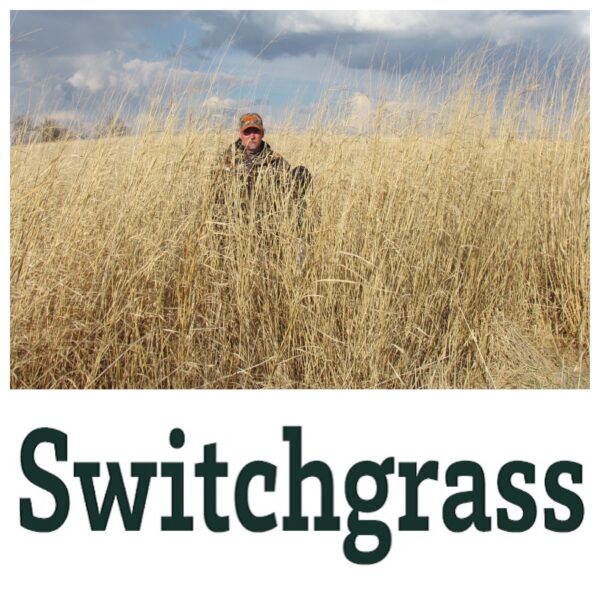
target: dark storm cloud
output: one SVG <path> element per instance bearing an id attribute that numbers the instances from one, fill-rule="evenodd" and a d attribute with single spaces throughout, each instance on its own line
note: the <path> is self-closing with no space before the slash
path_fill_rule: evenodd
<path id="1" fill-rule="evenodd" d="M 12 11 L 11 16 L 11 58 L 22 56 L 71 56 L 117 50 L 141 56 L 154 50 L 145 32 L 187 22 L 186 52 L 192 50 L 200 57 L 210 58 L 215 49 L 227 46 L 262 60 L 272 60 L 282 57 L 333 55 L 343 64 L 362 69 L 383 64 L 388 69 L 412 70 L 415 66 L 432 65 L 451 57 L 459 50 L 468 50 L 490 42 L 499 46 L 518 43 L 548 50 L 560 42 L 575 45 L 589 44 L 589 12 L 580 11 L 268 11 Z"/>
<path id="2" fill-rule="evenodd" d="M 143 48 L 137 36 L 147 27 L 161 24 L 181 17 L 180 13 L 169 11 L 11 11 L 11 55 L 21 55 L 66 56 L 97 53 L 118 48 L 122 49 Z"/>
<path id="3" fill-rule="evenodd" d="M 280 57 L 324 54 L 333 55 L 342 63 L 353 68 L 381 68 L 405 72 L 421 66 L 434 66 L 454 56 L 458 51 L 468 52 L 489 44 L 500 47 L 516 45 L 526 48 L 534 48 L 546 52 L 560 44 L 572 47 L 580 47 L 589 43 L 589 35 L 585 31 L 590 13 L 579 11 L 473 11 L 390 12 L 387 24 L 385 14 L 380 12 L 323 11 L 319 12 L 297 11 L 216 11 L 208 13 L 191 13 L 190 18 L 202 23 L 204 30 L 196 49 L 200 55 L 225 44 L 264 60 L 273 60 Z"/>
<path id="4" fill-rule="evenodd" d="M 300 81 L 313 101 L 324 84 L 323 75 L 333 56 L 340 66 L 340 79 L 347 83 L 345 66 L 356 69 L 357 82 L 366 69 L 386 71 L 378 75 L 415 72 L 423 66 L 437 74 L 438 68 L 485 45 L 498 56 L 526 60 L 530 48 L 542 49 L 542 63 L 549 63 L 550 51 L 560 43 L 572 49 L 589 48 L 589 11 L 174 11 L 12 11 L 11 16 L 11 110 L 18 113 L 30 112 L 32 106 L 87 109 L 88 102 L 101 101 L 108 94 L 117 97 L 124 95 L 136 102 L 175 73 L 179 82 L 192 85 L 198 103 L 233 110 L 241 94 L 257 94 L 252 79 L 260 76 L 268 83 L 278 106 L 298 91 Z M 561 61 L 564 53 L 553 54 Z M 183 62 L 172 61 L 173 55 Z"/>
<path id="5" fill-rule="evenodd" d="M 463 52 L 475 51 L 483 43 L 481 39 L 458 42 L 447 38 L 425 39 L 411 36 L 399 39 L 390 39 L 377 33 L 352 32 L 338 34 L 333 45 L 331 41 L 331 35 L 327 33 L 313 34 L 310 46 L 306 47 L 306 41 L 301 34 L 293 34 L 281 41 L 285 46 L 285 54 L 293 56 L 301 55 L 334 54 L 340 63 L 356 69 L 380 69 L 403 73 L 422 67 L 440 64 L 446 59 L 455 55 L 459 49 Z M 260 55 L 266 60 L 278 58 L 282 52 L 273 44 Z"/>

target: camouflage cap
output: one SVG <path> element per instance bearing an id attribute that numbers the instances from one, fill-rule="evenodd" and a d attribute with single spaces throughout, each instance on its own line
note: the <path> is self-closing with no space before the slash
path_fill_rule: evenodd
<path id="1" fill-rule="evenodd" d="M 264 132 L 264 128 L 263 123 L 261 116 L 256 113 L 247 113 L 242 115 L 240 119 L 239 124 L 240 131 L 244 131 L 246 129 L 251 127 L 255 127 Z"/>

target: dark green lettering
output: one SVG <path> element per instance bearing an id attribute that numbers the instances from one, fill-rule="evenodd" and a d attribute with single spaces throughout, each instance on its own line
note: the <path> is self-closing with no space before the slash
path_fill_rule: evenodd
<path id="1" fill-rule="evenodd" d="M 416 463 L 398 463 L 399 471 L 399 477 L 406 477 L 406 514 L 399 518 L 398 524 L 399 530 L 414 531 L 427 531 L 429 528 L 429 519 L 425 516 L 419 516 L 418 511 L 418 487 L 425 479 L 438 480 L 438 461 L 428 461 L 417 472 Z"/>
<path id="2" fill-rule="evenodd" d="M 36 448 L 43 443 L 51 443 L 54 447 L 54 456 L 57 461 L 66 461 L 68 453 L 66 434 L 58 430 L 49 428 L 39 428 L 30 432 L 23 442 L 21 449 L 21 465 L 22 471 L 26 478 L 36 486 L 48 492 L 54 497 L 55 507 L 54 512 L 48 517 L 39 517 L 34 515 L 31 499 L 20 498 L 20 523 L 23 528 L 37 532 L 53 532 L 63 525 L 68 515 L 70 507 L 69 491 L 61 479 L 37 465 L 34 456 Z"/>
<path id="3" fill-rule="evenodd" d="M 554 509 L 545 509 L 544 512 L 546 529 L 556 532 L 571 532 L 578 528 L 582 523 L 584 516 L 584 506 L 580 497 L 573 492 L 562 487 L 559 482 L 559 476 L 564 473 L 571 475 L 571 481 L 576 484 L 582 484 L 582 465 L 571 461 L 560 461 L 551 465 L 548 470 L 545 477 L 545 485 L 546 491 L 549 497 L 556 502 L 568 508 L 570 513 L 569 517 L 565 520 L 561 520 L 557 518 Z"/>
<path id="4" fill-rule="evenodd" d="M 260 461 L 255 461 L 249 463 L 243 467 L 238 476 L 235 489 L 235 499 L 236 511 L 240 522 L 247 530 L 255 532 L 263 532 L 271 530 L 277 526 L 277 522 L 274 513 L 264 516 L 256 516 L 251 510 L 249 506 L 248 493 L 249 484 L 253 477 L 261 475 L 264 479 L 264 490 L 272 493 L 275 489 L 276 475 L 276 467 L 271 463 Z"/>
<path id="5" fill-rule="evenodd" d="M 360 520 L 360 512 L 373 512 L 379 510 L 387 500 L 388 488 L 387 475 L 394 472 L 394 459 L 390 456 L 380 464 L 370 461 L 363 461 L 355 464 L 348 472 L 345 483 L 345 492 L 347 500 L 353 510 L 350 514 L 348 520 L 349 533 L 345 538 L 343 548 L 344 554 L 348 560 L 356 564 L 374 564 L 384 559 L 391 547 L 391 533 L 389 528 L 384 522 L 377 520 Z M 369 499 L 361 498 L 358 492 L 358 483 L 363 476 L 372 477 L 377 485 L 375 495 Z M 368 535 L 377 537 L 378 544 L 375 549 L 368 551 L 359 550 L 356 543 L 359 536 Z"/>
<path id="6" fill-rule="evenodd" d="M 217 488 L 216 481 L 218 477 L 226 477 L 228 473 L 228 463 L 223 463 L 217 462 L 216 455 L 216 443 L 204 445 L 204 462 L 195 464 L 195 476 L 204 478 L 204 516 L 207 527 L 212 531 L 217 532 L 224 532 L 229 530 L 229 516 L 221 516 L 217 514 Z"/>
<path id="7" fill-rule="evenodd" d="M 126 531 L 139 531 L 145 508 L 151 478 L 156 476 L 157 468 L 156 463 L 131 462 L 130 475 L 138 479 L 132 507 L 130 504 L 119 464 L 115 462 L 106 463 L 109 474 L 109 480 L 101 510 L 99 506 L 93 479 L 100 476 L 100 464 L 96 462 L 74 463 L 74 475 L 79 478 L 88 515 L 90 526 L 93 531 L 102 531 L 106 530 L 112 508 L 116 499 Z"/>
<path id="8" fill-rule="evenodd" d="M 504 465 L 499 471 L 497 484 L 499 492 L 504 499 L 520 508 L 522 512 L 522 517 L 517 520 L 511 519 L 508 514 L 508 510 L 503 508 L 497 510 L 497 523 L 499 529 L 509 532 L 523 532 L 529 529 L 534 525 L 537 515 L 537 509 L 535 500 L 530 494 L 512 485 L 511 479 L 514 474 L 519 473 L 523 475 L 526 484 L 535 483 L 535 466 L 529 462 L 517 461 L 512 461 Z"/>
<path id="9" fill-rule="evenodd" d="M 301 426 L 283 427 L 283 439 L 290 443 L 289 452 L 290 503 L 289 515 L 283 518 L 283 531 L 308 531 L 308 518 L 302 515 L 302 481 L 309 477 L 316 477 L 321 485 L 321 515 L 314 518 L 314 529 L 322 531 L 340 531 L 340 519 L 334 515 L 333 496 L 333 475 L 328 465 L 321 461 L 312 461 L 302 466 L 302 451 Z"/>
<path id="10" fill-rule="evenodd" d="M 446 526 L 452 532 L 463 532 L 473 525 L 480 531 L 491 531 L 491 518 L 485 515 L 485 475 L 480 465 L 471 461 L 460 461 L 450 465 L 446 473 L 446 485 L 454 487 L 458 486 L 458 477 L 471 477 L 473 482 L 473 488 L 469 491 L 456 493 L 447 499 L 443 507 L 443 519 Z M 456 509 L 460 504 L 472 503 L 472 511 L 470 515 L 461 518 L 456 515 Z"/>
<path id="11" fill-rule="evenodd" d="M 161 518 L 161 530 L 166 531 L 189 531 L 193 530 L 193 517 L 184 515 L 184 465 L 180 462 L 163 462 L 161 465 L 161 477 L 171 477 L 171 515 Z M 185 444 L 185 436 L 183 430 L 176 428 L 170 432 L 170 443 L 173 448 L 179 449 Z"/>

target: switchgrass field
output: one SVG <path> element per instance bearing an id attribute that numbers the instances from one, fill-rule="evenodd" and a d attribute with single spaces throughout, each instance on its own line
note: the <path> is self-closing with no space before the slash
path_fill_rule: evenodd
<path id="1" fill-rule="evenodd" d="M 336 120 L 321 119 L 318 106 L 309 125 L 296 131 L 293 118 L 270 132 L 268 118 L 266 140 L 293 165 L 304 164 L 314 177 L 301 230 L 290 195 L 263 189 L 252 206 L 239 210 L 239 184 L 230 181 L 225 206 L 215 205 L 211 164 L 236 136 L 234 126 L 213 130 L 208 123 L 176 127 L 172 113 L 133 136 L 17 145 L 11 148 L 10 294 L 11 298 L 11 387 L 19 388 L 589 388 L 589 180 L 589 64 L 584 60 L 558 78 L 536 68 L 505 81 L 483 76 L 481 63 L 439 75 L 435 90 L 445 89 L 443 102 L 416 97 L 408 120 L 400 107 L 395 116 L 378 111 L 366 132 L 354 131 L 340 106 Z"/>

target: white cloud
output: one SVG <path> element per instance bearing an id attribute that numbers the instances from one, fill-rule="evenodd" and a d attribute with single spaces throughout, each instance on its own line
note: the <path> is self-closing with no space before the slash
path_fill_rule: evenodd
<path id="1" fill-rule="evenodd" d="M 390 32 L 396 34 L 401 34 L 405 32 L 413 33 L 418 30 L 424 30 L 430 28 L 431 24 L 430 14 L 416 11 L 371 11 L 365 10 L 357 11 L 327 10 L 325 11 L 274 11 L 261 16 L 261 22 L 271 30 L 273 34 L 282 33 L 313 34 L 323 32 Z"/>
<path id="2" fill-rule="evenodd" d="M 161 84 L 171 77 L 175 79 L 182 77 L 187 80 L 193 79 L 194 73 L 187 70 L 179 69 L 171 69 L 167 61 L 160 61 L 150 62 L 137 59 L 133 59 L 123 64 L 121 72 L 117 74 L 116 81 L 129 91 L 137 92 L 143 88 L 150 88 L 154 85 Z"/>
<path id="3" fill-rule="evenodd" d="M 92 55 L 84 55 L 72 59 L 72 64 L 76 71 L 67 81 L 75 89 L 88 91 L 92 93 L 96 93 L 108 87 L 114 87 L 117 83 L 119 79 L 119 73 L 122 69 L 123 54 L 116 51 L 111 51 Z"/>
<path id="4" fill-rule="evenodd" d="M 545 14 L 527 17 L 522 14 L 513 12 L 500 12 L 492 14 L 484 23 L 484 32 L 499 45 L 505 45 L 522 41 L 528 39 L 543 39 L 544 35 L 554 33 L 547 41 L 551 44 L 559 44 L 561 36 L 557 33 L 563 31 L 563 36 L 567 34 L 575 34 L 576 37 L 589 38 L 589 18 L 586 12 L 557 13 Z"/>
<path id="5" fill-rule="evenodd" d="M 276 25 L 287 32 L 300 33 L 313 33 L 324 31 L 383 32 L 388 31 L 398 33 L 405 31 L 411 31 L 418 27 L 423 27 L 426 23 L 426 19 L 423 13 L 408 11 L 311 11 L 299 13 L 291 13 L 283 12 L 276 17 Z"/>
<path id="6" fill-rule="evenodd" d="M 208 111 L 213 112 L 220 112 L 224 109 L 231 109 L 235 107 L 236 103 L 233 99 L 229 98 L 220 98 L 219 96 L 213 95 L 205 100 L 203 103 L 203 107 Z"/>
<path id="7" fill-rule="evenodd" d="M 11 113 L 20 114 L 77 108 L 92 113 L 113 100 L 128 115 L 134 116 L 156 98 L 154 90 L 161 92 L 160 97 L 181 111 L 231 114 L 253 109 L 276 115 L 284 102 L 302 103 L 315 101 L 324 87 L 371 91 L 364 74 L 380 67 L 394 76 L 448 63 L 459 51 L 470 52 L 488 41 L 499 46 L 521 42 L 541 45 L 546 53 L 558 42 L 586 45 L 589 39 L 589 11 L 532 12 L 495 11 L 280 11 L 168 11 L 163 16 L 146 11 L 101 11 L 94 14 L 82 10 L 60 16 L 53 11 L 32 11 L 21 14 L 21 31 L 42 30 L 33 38 L 11 46 Z M 184 68 L 169 60 L 158 59 L 167 53 L 165 38 L 176 42 L 183 26 L 191 44 L 184 57 L 186 67 L 196 64 L 198 69 Z M 349 98 L 346 114 L 359 120 L 376 112 L 375 99 L 362 95 Z M 237 78 L 224 73 L 212 75 L 202 71 L 216 65 L 221 56 L 211 52 L 227 41 L 226 69 L 242 74 Z M 154 30 L 160 22 L 160 37 Z M 233 100 L 243 94 L 248 100 Z M 405 93 L 399 98 L 405 105 Z"/>
<path id="8" fill-rule="evenodd" d="M 57 111 L 46 113 L 43 117 L 51 118 L 62 123 L 73 122 L 78 122 L 82 120 L 82 116 L 79 112 L 71 110 L 65 110 L 61 111 Z"/>
<path id="9" fill-rule="evenodd" d="M 562 30 L 578 31 L 580 35 L 589 35 L 589 15 L 586 11 L 572 12 L 566 11 L 547 14 L 530 13 L 526 14 L 516 11 L 392 11 L 362 10 L 360 11 L 278 11 L 267 14 L 272 21 L 269 27 L 273 33 L 292 33 L 313 34 L 323 32 L 339 33 L 350 32 L 390 33 L 397 38 L 421 35 L 430 36 L 444 33 L 460 39 L 469 39 L 489 35 L 502 38 L 508 32 L 520 34 Z"/>
<path id="10" fill-rule="evenodd" d="M 164 80 L 168 77 L 168 65 L 166 61 L 154 62 L 148 62 L 137 59 L 124 62 L 122 53 L 113 51 L 100 54 L 83 56 L 73 59 L 77 69 L 75 73 L 67 79 L 68 83 L 76 89 L 81 89 L 94 93 L 111 88 L 120 88 L 127 92 L 137 93 L 141 88 L 150 86 L 153 82 L 157 83 Z"/>
<path id="11" fill-rule="evenodd" d="M 109 90 L 136 95 L 155 89 L 160 89 L 167 84 L 173 89 L 184 89 L 189 86 L 207 86 L 216 81 L 233 83 L 237 79 L 227 74 L 221 73 L 216 75 L 172 66 L 168 61 L 146 61 L 138 59 L 125 60 L 124 53 L 117 51 L 111 51 L 93 55 L 86 55 L 71 59 L 75 73 L 68 77 L 67 81 L 73 88 L 93 93 Z"/>
<path id="12" fill-rule="evenodd" d="M 347 126 L 349 130 L 356 132 L 364 132 L 370 126 L 373 108 L 370 98 L 365 93 L 354 93 L 348 102 L 347 121 Z"/>

